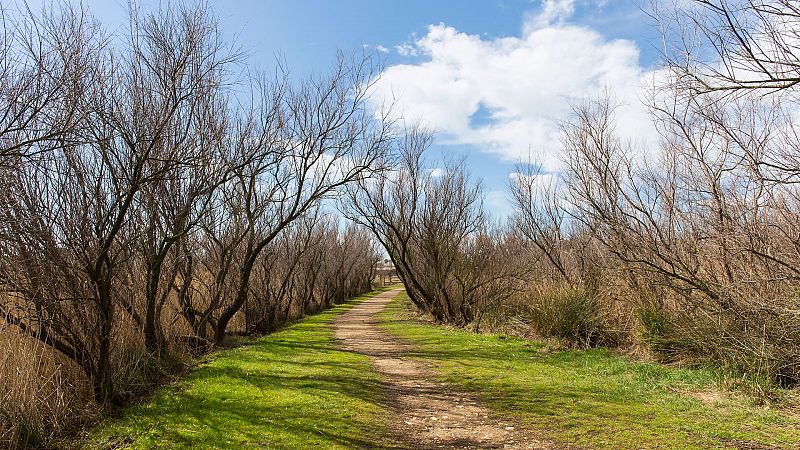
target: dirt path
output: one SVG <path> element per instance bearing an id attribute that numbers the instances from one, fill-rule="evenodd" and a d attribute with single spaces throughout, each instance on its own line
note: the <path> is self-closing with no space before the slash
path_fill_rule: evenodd
<path id="1" fill-rule="evenodd" d="M 390 424 L 391 430 L 411 449 L 456 448 L 551 449 L 556 447 L 519 428 L 518 423 L 500 418 L 492 411 L 480 405 L 475 397 L 434 381 L 429 367 L 408 358 L 410 348 L 377 328 L 378 320 L 376 316 L 401 290 L 394 290 L 379 294 L 337 317 L 333 322 L 336 337 L 341 340 L 344 348 L 369 356 L 377 371 L 381 374 L 393 408 L 398 418 Z"/>

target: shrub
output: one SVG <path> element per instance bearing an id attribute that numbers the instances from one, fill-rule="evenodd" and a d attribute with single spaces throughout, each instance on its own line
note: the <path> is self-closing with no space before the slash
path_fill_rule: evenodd
<path id="1" fill-rule="evenodd" d="M 670 340 L 670 335 L 673 331 L 673 327 L 665 310 L 652 305 L 647 305 L 637 309 L 636 313 L 641 329 L 639 333 L 639 337 L 641 341 L 650 351 L 656 357 L 663 362 L 669 361 L 675 356 L 676 352 Z"/>
<path id="2" fill-rule="evenodd" d="M 695 365 L 712 365 L 738 373 L 767 378 L 781 387 L 795 386 L 800 379 L 800 319 L 763 307 L 746 307 L 739 305 L 734 309 L 724 310 L 695 310 L 679 311 L 644 307 L 637 312 L 642 330 L 639 337 L 656 358 L 662 362 L 680 362 Z"/>
<path id="3" fill-rule="evenodd" d="M 529 302 L 528 306 L 530 313 L 529 321 L 532 331 L 536 334 L 543 337 L 555 337 L 563 340 L 575 347 L 589 347 L 597 345 L 602 339 L 597 294 L 583 287 L 556 286 L 539 289 L 529 294 Z"/>

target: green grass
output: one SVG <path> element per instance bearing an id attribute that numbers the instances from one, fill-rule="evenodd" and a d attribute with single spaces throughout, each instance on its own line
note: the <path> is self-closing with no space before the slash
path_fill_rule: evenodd
<path id="1" fill-rule="evenodd" d="M 150 401 L 127 410 L 123 417 L 109 422 L 96 429 L 82 445 L 86 448 L 352 448 L 389 444 L 385 424 L 389 417 L 377 375 L 366 357 L 338 349 L 328 322 L 336 315 L 357 304 L 358 300 L 304 320 L 270 336 L 247 342 L 236 348 L 217 352 L 175 385 L 160 389 Z"/>
<path id="2" fill-rule="evenodd" d="M 415 357 L 433 363 L 436 373 L 446 382 L 477 394 L 489 407 L 517 417 L 524 423 L 543 432 L 555 441 L 594 448 L 761 448 L 765 445 L 789 449 L 800 448 L 800 419 L 784 410 L 756 407 L 737 395 L 719 394 L 719 376 L 710 370 L 677 369 L 656 364 L 635 362 L 602 349 L 546 352 L 544 344 L 505 336 L 485 335 L 422 324 L 412 319 L 407 301 L 397 300 L 382 315 L 384 330 L 416 345 Z M 701 393 L 713 393 L 705 397 L 701 402 Z"/>

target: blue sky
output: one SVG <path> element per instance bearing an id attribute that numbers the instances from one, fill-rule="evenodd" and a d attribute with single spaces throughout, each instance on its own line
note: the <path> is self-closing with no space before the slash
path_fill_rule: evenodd
<path id="1" fill-rule="evenodd" d="M 518 36 L 522 28 L 524 16 L 540 7 L 542 2 L 526 0 L 461 0 L 439 1 L 423 0 L 387 1 L 348 0 L 328 1 L 277 1 L 233 0 L 214 4 L 215 9 L 224 23 L 226 31 L 239 35 L 241 44 L 255 52 L 254 56 L 263 64 L 272 63 L 274 53 L 281 52 L 291 64 L 299 70 L 313 70 L 331 59 L 336 49 L 356 49 L 364 45 L 390 48 L 426 33 L 428 25 L 443 23 L 464 32 L 489 37 Z M 650 49 L 649 39 L 656 37 L 649 28 L 637 2 L 630 0 L 609 0 L 600 8 L 590 2 L 577 2 L 574 22 L 595 28 L 608 37 L 636 40 L 642 50 Z M 387 64 L 405 61 L 395 51 L 387 55 Z M 651 50 L 643 53 L 643 64 L 650 64 L 657 57 Z"/>
<path id="2" fill-rule="evenodd" d="M 640 83 L 658 62 L 658 32 L 641 8 L 642 0 L 407 0 L 403 1 L 351 0 L 324 1 L 230 0 L 209 3 L 221 22 L 223 32 L 251 54 L 251 62 L 263 68 L 274 64 L 276 55 L 281 55 L 294 75 L 301 76 L 328 68 L 337 50 L 352 51 L 366 50 L 381 55 L 387 68 L 377 93 L 394 98 L 403 117 L 429 124 L 439 132 L 434 152 L 466 158 L 472 173 L 482 178 L 488 195 L 486 205 L 499 217 L 510 211 L 504 194 L 516 162 L 531 155 L 548 173 L 560 170 L 557 122 L 568 113 L 569 103 L 609 87 L 620 99 L 622 120 L 632 130 L 647 128 L 641 101 Z M 112 30 L 124 24 L 126 2 L 111 0 L 84 0 L 91 12 Z M 159 1 L 145 0 L 143 6 L 157 5 Z M 633 131 L 626 137 L 641 138 Z"/>

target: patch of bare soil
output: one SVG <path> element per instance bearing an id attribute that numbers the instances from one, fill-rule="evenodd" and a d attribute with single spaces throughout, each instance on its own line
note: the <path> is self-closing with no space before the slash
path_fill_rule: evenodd
<path id="1" fill-rule="evenodd" d="M 688 391 L 684 394 L 695 399 L 707 405 L 713 405 L 719 402 L 724 398 L 724 394 L 718 391 Z"/>
<path id="2" fill-rule="evenodd" d="M 422 363 L 409 359 L 409 346 L 392 338 L 377 327 L 378 320 L 377 315 L 401 290 L 393 290 L 377 295 L 339 316 L 333 322 L 335 335 L 345 349 L 369 356 L 375 368 L 381 375 L 393 409 L 397 419 L 390 423 L 391 430 L 401 442 L 409 448 L 418 449 L 457 448 L 506 449 L 553 449 L 561 447 L 531 431 L 521 428 L 516 421 L 505 419 L 482 405 L 475 397 L 433 380 L 431 369 Z"/>

